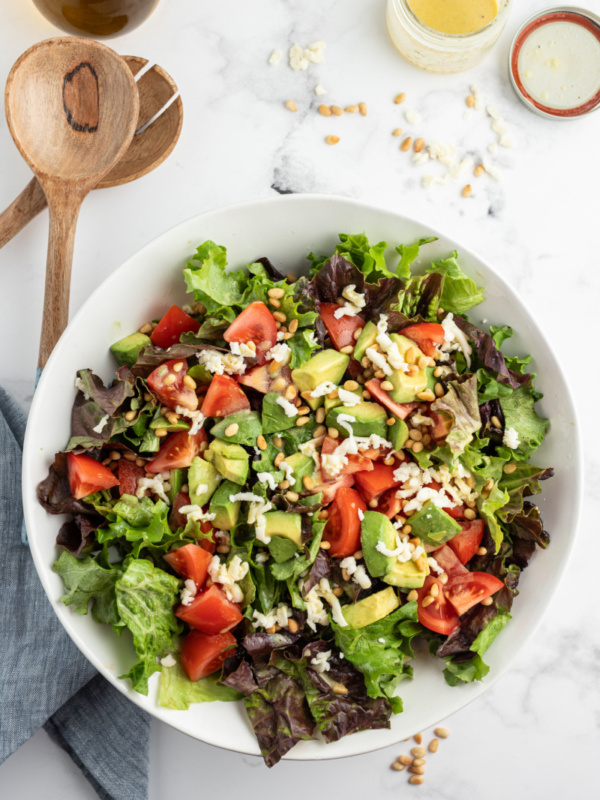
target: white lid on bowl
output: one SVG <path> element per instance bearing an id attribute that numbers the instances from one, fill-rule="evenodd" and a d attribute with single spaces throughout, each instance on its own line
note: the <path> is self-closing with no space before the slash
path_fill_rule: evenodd
<path id="1" fill-rule="evenodd" d="M 545 117 L 555 119 L 574 119 L 585 115 L 600 107 L 600 17 L 584 9 L 573 7 L 554 7 L 537 13 L 526 21 L 514 37 L 509 56 L 509 73 L 516 93 L 528 108 Z"/>

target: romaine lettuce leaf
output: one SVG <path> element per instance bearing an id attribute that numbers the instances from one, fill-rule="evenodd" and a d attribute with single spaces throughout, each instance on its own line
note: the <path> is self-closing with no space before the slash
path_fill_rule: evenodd
<path id="1" fill-rule="evenodd" d="M 523 386 L 516 389 L 509 395 L 499 398 L 500 403 L 504 417 L 505 430 L 511 428 L 516 430 L 520 444 L 516 449 L 512 450 L 506 448 L 507 454 L 518 460 L 527 460 L 534 451 L 540 446 L 548 431 L 550 426 L 549 420 L 540 417 L 534 409 L 534 403 L 539 396 L 528 387 Z"/>
<path id="2" fill-rule="evenodd" d="M 427 272 L 437 272 L 444 275 L 444 280 L 440 303 L 444 310 L 456 314 L 464 314 L 471 308 L 481 303 L 485 299 L 482 288 L 477 286 L 475 282 L 464 273 L 457 260 L 458 256 L 457 252 L 453 251 L 452 255 L 444 260 L 433 261 Z"/>
<path id="3" fill-rule="evenodd" d="M 437 237 L 420 238 L 417 243 L 410 245 L 401 244 L 395 248 L 400 256 L 400 260 L 396 270 L 397 277 L 405 280 L 410 278 L 411 274 L 411 268 L 412 264 L 419 255 L 420 247 L 426 244 L 437 240 Z"/>
<path id="4" fill-rule="evenodd" d="M 193 292 L 196 301 L 201 302 L 206 308 L 208 314 L 224 318 L 232 323 L 239 312 L 235 308 L 241 309 L 243 302 L 243 296 L 247 281 L 247 276 L 243 271 L 238 270 L 226 273 L 227 259 L 226 248 L 208 240 L 197 248 L 196 253 L 183 271 L 184 277 L 188 291 Z"/>
<path id="5" fill-rule="evenodd" d="M 67 592 L 60 600 L 66 605 L 72 605 L 75 612 L 79 614 L 87 614 L 91 602 L 92 615 L 97 622 L 115 625 L 119 622 L 116 599 L 115 585 L 122 575 L 124 571 L 117 566 L 110 569 L 103 568 L 89 555 L 81 559 L 75 557 L 67 552 L 63 552 L 53 565 L 53 569 L 62 579 Z"/>
<path id="6" fill-rule="evenodd" d="M 178 661 L 173 667 L 161 666 L 158 700 L 160 706 L 176 710 L 187 710 L 192 703 L 221 701 L 226 702 L 236 701 L 242 698 L 241 694 L 230 687 L 223 685 L 220 681 L 220 673 L 216 673 L 196 681 L 191 681 Z"/>

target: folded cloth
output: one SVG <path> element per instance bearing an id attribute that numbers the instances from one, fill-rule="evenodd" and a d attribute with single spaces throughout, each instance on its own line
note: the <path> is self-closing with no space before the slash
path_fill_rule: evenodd
<path id="1" fill-rule="evenodd" d="M 0 639 L 3 643 L 0 673 L 0 764 L 41 727 L 68 753 L 103 800 L 145 800 L 148 796 L 150 717 L 100 676 L 72 642 L 57 618 L 38 578 L 29 549 L 21 540 L 22 510 L 20 483 L 25 416 L 0 387 L 0 572 L 1 576 L 0 605 Z"/>

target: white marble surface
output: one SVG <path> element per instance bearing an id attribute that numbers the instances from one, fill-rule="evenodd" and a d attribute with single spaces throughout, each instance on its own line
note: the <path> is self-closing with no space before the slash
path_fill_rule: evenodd
<path id="1" fill-rule="evenodd" d="M 407 775 L 388 769 L 398 747 L 342 761 L 315 763 L 283 763 L 269 773 L 257 759 L 210 748 L 158 723 L 152 729 L 151 799 L 185 797 L 192 786 L 205 792 L 258 798 L 265 791 L 299 800 L 307 794 L 392 797 L 409 790 L 430 798 L 552 798 L 588 795 L 598 783 L 600 732 L 600 615 L 594 566 L 600 557 L 597 523 L 600 507 L 594 481 L 600 478 L 599 433 L 592 423 L 599 382 L 590 351 L 596 339 L 596 308 L 600 290 L 600 259 L 597 239 L 600 163 L 597 153 L 600 113 L 575 122 L 546 121 L 533 115 L 519 103 L 509 84 L 506 65 L 510 41 L 520 23 L 545 3 L 535 0 L 515 4 L 506 30 L 489 58 L 469 73 L 443 77 L 417 71 L 396 54 L 385 33 L 383 0 L 223 0 L 213 4 L 193 0 L 162 0 L 157 12 L 140 30 L 111 43 L 122 54 L 142 55 L 163 65 L 174 77 L 183 95 L 185 122 L 180 143 L 164 166 L 135 184 L 94 193 L 86 200 L 79 222 L 71 300 L 72 313 L 111 270 L 151 238 L 184 218 L 214 207 L 284 191 L 334 193 L 376 202 L 431 223 L 479 253 L 511 279 L 551 338 L 579 400 L 586 441 L 587 492 L 574 557 L 543 622 L 510 671 L 481 698 L 446 722 L 453 734 L 429 760 L 424 786 L 407 787 Z M 0 253 L 0 339 L 6 343 L 0 363 L 0 382 L 27 408 L 32 393 L 42 304 L 47 222 L 43 214 Z M 0 795 L 28 800 L 59 791 L 66 800 L 96 796 L 66 756 L 41 731 L 0 767 Z M 451 143 L 476 161 L 488 155 L 501 171 L 501 181 L 467 176 L 445 186 L 422 189 L 421 176 L 437 170 L 414 166 L 390 132 L 399 125 L 410 134 Z M 57 32 L 24 0 L 3 0 L 0 33 L 0 83 L 24 48 Z M 30 178 L 2 119 L 0 123 L 0 205 L 8 204 Z M 470 83 L 501 112 L 518 145 L 489 156 L 486 147 L 495 138 L 484 110 L 463 117 Z M 326 61 L 303 72 L 290 71 L 285 59 L 275 68 L 266 63 L 272 48 L 326 40 Z M 368 115 L 326 119 L 316 114 L 315 84 L 327 87 L 327 103 L 368 102 Z M 408 125 L 403 114 L 410 107 L 423 117 L 419 125 Z M 331 133 L 341 136 L 337 147 L 326 146 L 323 138 Z M 404 107 L 391 102 L 400 90 L 409 96 Z M 474 197 L 463 199 L 460 190 L 469 181 Z M 295 115 L 282 105 L 290 98 L 300 109 Z"/>

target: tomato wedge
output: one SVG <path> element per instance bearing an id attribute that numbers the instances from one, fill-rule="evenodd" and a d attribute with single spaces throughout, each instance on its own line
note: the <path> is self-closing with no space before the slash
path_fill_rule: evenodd
<path id="1" fill-rule="evenodd" d="M 473 557 L 480 546 L 484 532 L 484 521 L 479 518 L 474 520 L 461 522 L 462 531 L 454 536 L 448 543 L 449 547 L 454 551 L 460 563 L 465 564 Z"/>
<path id="2" fill-rule="evenodd" d="M 268 366 L 264 365 L 254 367 L 237 377 L 238 383 L 256 390 L 264 394 L 273 391 L 272 384 L 281 377 L 285 378 L 286 384 L 276 393 L 283 393 L 289 384 L 292 383 L 291 375 L 291 371 L 288 366 L 281 367 L 276 376 L 269 373 Z"/>
<path id="3" fill-rule="evenodd" d="M 175 609 L 175 615 L 193 627 L 207 634 L 212 635 L 228 631 L 235 627 L 243 618 L 238 606 L 228 600 L 225 594 L 217 585 L 213 584 L 210 588 L 197 594 L 193 599 L 190 604 L 186 606 L 182 604 Z"/>
<path id="4" fill-rule="evenodd" d="M 389 519 L 393 519 L 401 510 L 402 506 L 402 501 L 396 496 L 397 488 L 392 488 L 383 493 L 378 499 L 378 507 L 374 510 L 386 515 Z"/>
<path id="5" fill-rule="evenodd" d="M 373 470 L 373 463 L 369 458 L 359 454 L 351 454 L 346 456 L 348 463 L 342 466 L 341 471 L 335 473 L 335 475 L 330 475 L 323 463 L 323 458 L 321 458 L 323 476 L 332 480 L 338 475 L 349 475 L 361 471 L 369 471 Z M 327 436 L 323 442 L 321 452 L 321 457 L 332 454 L 337 448 L 340 442 Z"/>
<path id="6" fill-rule="evenodd" d="M 335 303 L 320 303 L 320 314 L 334 346 L 338 350 L 349 345 L 354 346 L 356 340 L 354 335 L 357 330 L 361 330 L 365 325 L 365 321 L 358 316 L 349 316 L 345 315 L 338 319 L 335 316 L 335 311 L 340 307 Z"/>
<path id="7" fill-rule="evenodd" d="M 475 605 L 494 594 L 504 587 L 504 583 L 494 576 L 483 572 L 468 572 L 450 578 L 444 589 L 444 596 L 456 611 L 459 616 L 463 614 Z"/>
<path id="8" fill-rule="evenodd" d="M 464 518 L 464 512 L 466 507 L 465 505 L 456 506 L 451 508 L 444 508 L 445 512 L 454 519 L 462 521 Z"/>
<path id="9" fill-rule="evenodd" d="M 404 420 L 411 412 L 419 406 L 418 402 L 399 404 L 393 401 L 387 391 L 381 389 L 381 381 L 378 379 L 371 379 L 365 383 L 365 387 L 377 401 L 389 411 L 400 419 Z"/>
<path id="10" fill-rule="evenodd" d="M 433 557 L 439 566 L 450 577 L 451 577 L 469 572 L 461 563 L 452 549 L 447 545 L 443 545 L 442 547 L 436 550 Z"/>
<path id="11" fill-rule="evenodd" d="M 178 405 L 192 411 L 196 410 L 198 406 L 198 398 L 195 391 L 186 385 L 183 380 L 187 372 L 188 367 L 186 359 L 174 359 L 160 365 L 149 375 L 147 380 L 149 388 L 155 393 L 162 404 L 174 410 Z"/>
<path id="12" fill-rule="evenodd" d="M 359 493 L 351 488 L 340 488 L 336 494 L 333 502 L 329 508 L 329 517 L 324 530 L 323 539 L 331 544 L 329 555 L 338 558 L 343 558 L 351 555 L 360 549 L 360 536 L 361 522 L 359 514 L 359 510 L 364 513 L 368 508 Z"/>
<path id="13" fill-rule="evenodd" d="M 205 430 L 201 429 L 192 436 L 186 431 L 172 434 L 165 439 L 154 459 L 146 465 L 146 471 L 153 473 L 157 473 L 173 469 L 189 467 L 193 459 L 200 453 L 201 445 L 209 440 Z"/>
<path id="14" fill-rule="evenodd" d="M 419 323 L 402 329 L 400 333 L 416 343 L 421 351 L 427 356 L 431 357 L 435 356 L 436 350 L 436 346 L 443 343 L 445 334 L 442 325 L 437 323 Z"/>
<path id="15" fill-rule="evenodd" d="M 343 475 L 335 481 L 328 481 L 315 486 L 312 491 L 315 494 L 321 492 L 323 493 L 322 503 L 326 505 L 330 504 L 334 499 L 338 491 L 343 488 L 349 488 L 354 486 L 354 475 Z"/>
<path id="16" fill-rule="evenodd" d="M 145 472 L 144 468 L 139 466 L 135 462 L 122 458 L 118 461 L 118 468 L 117 472 L 119 480 L 119 491 L 120 495 L 127 494 L 135 496 L 137 489 L 139 479 L 144 477 Z"/>
<path id="17" fill-rule="evenodd" d="M 110 469 L 88 455 L 67 453 L 67 465 L 68 477 L 71 493 L 75 499 L 81 499 L 93 493 L 119 485 L 119 480 Z"/>
<path id="18" fill-rule="evenodd" d="M 157 325 L 150 337 L 153 344 L 156 346 L 166 350 L 173 344 L 178 343 L 180 339 L 180 335 L 185 332 L 192 332 L 197 333 L 200 327 L 200 323 L 186 313 L 176 305 L 173 305 L 166 313 Z"/>
<path id="19" fill-rule="evenodd" d="M 231 342 L 247 343 L 251 340 L 256 346 L 257 363 L 261 365 L 265 363 L 267 352 L 277 343 L 277 329 L 275 320 L 271 312 L 263 302 L 257 301 L 252 303 L 243 310 L 223 334 L 224 341 Z"/>
<path id="20" fill-rule="evenodd" d="M 425 578 L 424 586 L 416 590 L 418 594 L 418 618 L 420 623 L 429 629 L 443 635 L 448 635 L 458 628 L 460 623 L 458 615 L 451 604 L 447 600 L 443 595 L 444 585 L 438 580 L 430 575 Z M 438 585 L 438 594 L 431 603 L 423 608 L 422 601 L 428 596 L 433 585 Z"/>
<path id="21" fill-rule="evenodd" d="M 202 586 L 206 580 L 208 573 L 208 566 L 212 560 L 212 555 L 204 549 L 197 545 L 193 544 L 189 544 L 163 555 L 166 562 L 179 574 L 184 578 L 193 580 L 198 588 Z"/>
<path id="22" fill-rule="evenodd" d="M 233 654 L 233 649 L 237 644 L 234 636 L 230 632 L 214 635 L 207 635 L 196 630 L 192 630 L 185 638 L 181 650 L 181 664 L 191 681 L 196 681 L 217 671 L 229 655 Z"/>
<path id="23" fill-rule="evenodd" d="M 394 473 L 397 467 L 393 465 L 389 466 L 379 462 L 373 462 L 373 470 L 368 472 L 365 471 L 356 473 L 355 478 L 357 487 L 366 501 L 369 502 L 378 497 L 387 490 L 397 485 L 398 481 L 394 477 Z"/>
<path id="24" fill-rule="evenodd" d="M 432 418 L 434 422 L 434 424 L 431 430 L 431 435 L 434 440 L 439 440 L 445 438 L 450 433 L 453 424 L 452 419 L 448 416 L 434 412 L 429 409 L 428 416 Z"/>
<path id="25" fill-rule="evenodd" d="M 237 382 L 227 375 L 215 375 L 212 379 L 202 405 L 202 413 L 207 417 L 224 417 L 236 412 L 246 410 L 250 410 L 250 404 L 244 392 L 237 383 Z"/>

